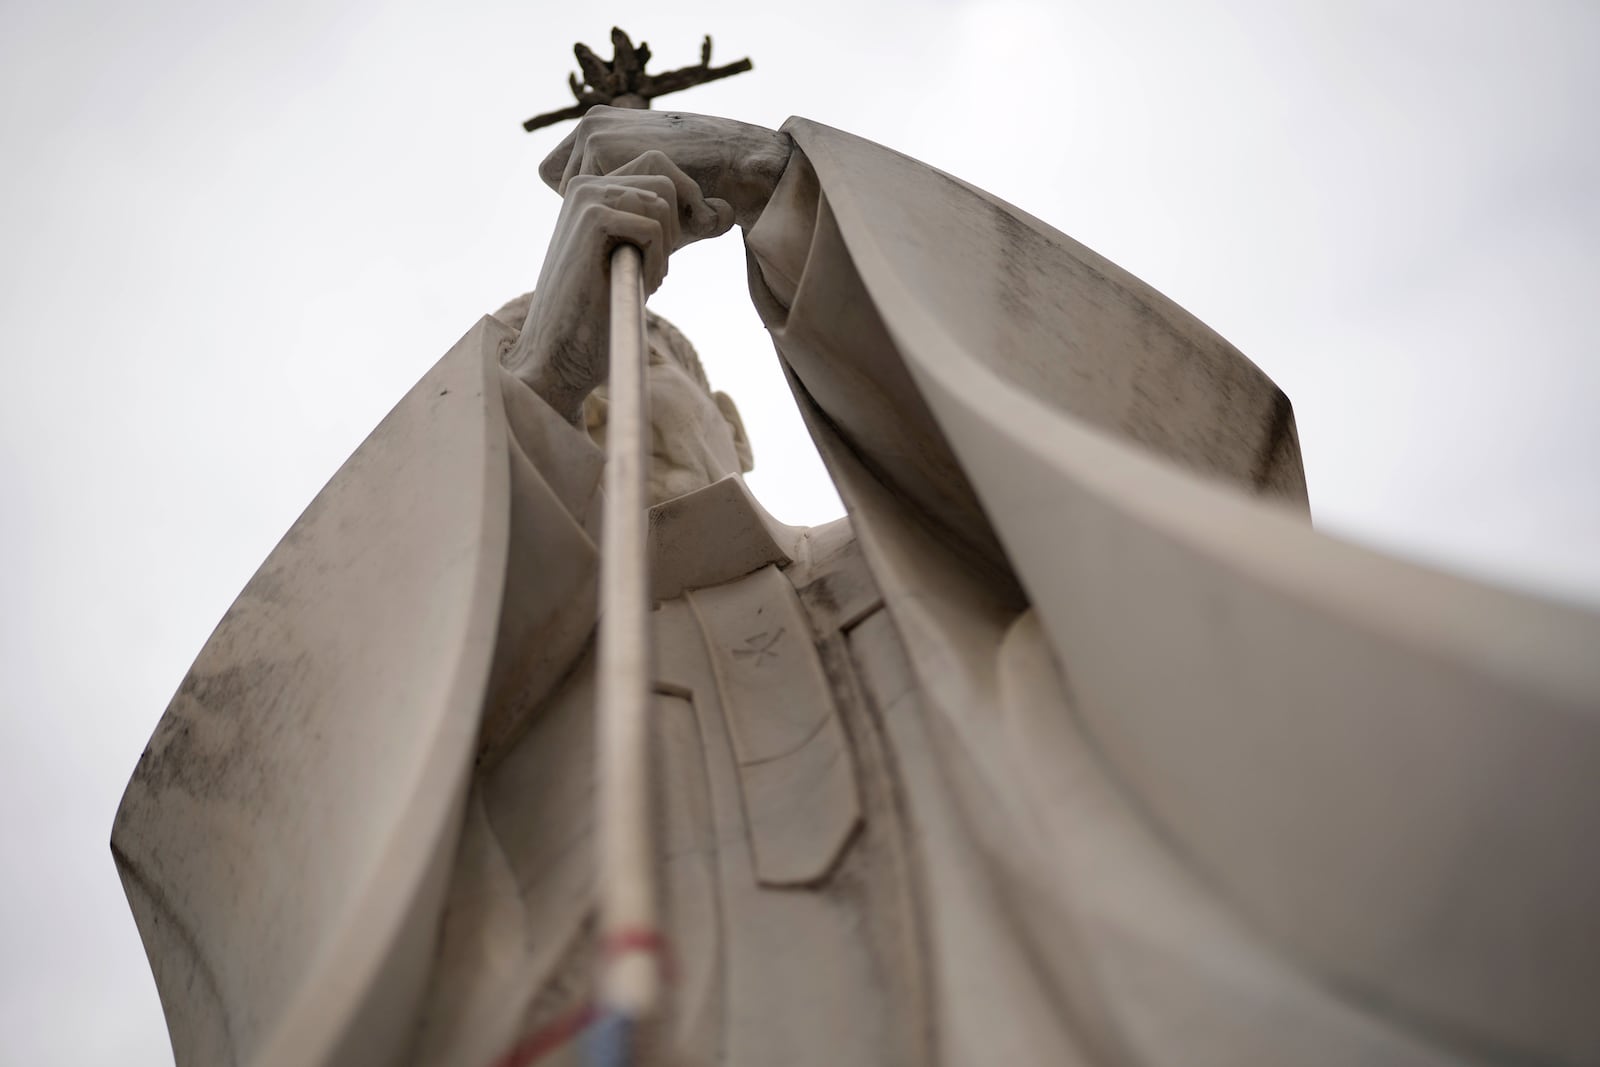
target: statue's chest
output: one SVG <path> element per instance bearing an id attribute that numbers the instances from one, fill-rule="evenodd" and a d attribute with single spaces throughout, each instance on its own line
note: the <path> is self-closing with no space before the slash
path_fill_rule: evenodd
<path id="1" fill-rule="evenodd" d="M 851 678 L 830 673 L 823 659 L 827 641 L 838 633 L 834 610 L 808 611 L 788 574 L 770 565 L 734 581 L 687 593 L 657 610 L 657 692 L 663 699 L 680 701 L 694 714 L 698 753 L 672 745 L 662 748 L 663 784 L 675 783 L 680 770 L 673 761 L 685 758 L 717 769 L 716 788 L 727 790 L 726 804 L 742 813 L 753 882 L 767 887 L 804 886 L 827 876 L 862 816 L 850 736 L 843 722 L 840 705 L 851 700 Z M 671 713 L 663 716 L 663 727 L 670 731 Z"/>
<path id="2" fill-rule="evenodd" d="M 652 745 L 659 887 L 671 978 L 667 1011 L 675 1054 L 694 1063 L 869 1064 L 921 1062 L 922 1005 L 915 931 L 917 908 L 907 842 L 878 725 L 863 695 L 849 637 L 857 625 L 882 613 L 882 601 L 847 526 L 814 540 L 787 566 L 764 565 L 729 582 L 689 590 L 661 603 L 655 611 L 655 717 Z M 517 983 L 528 998 L 521 1030 L 534 1033 L 584 997 L 593 959 L 593 661 L 587 656 L 540 713 L 532 728 L 482 786 L 487 820 L 514 882 L 527 963 Z"/>
<path id="3" fill-rule="evenodd" d="M 680 1047 L 726 1063 L 882 1063 L 912 1060 L 917 999 L 903 982 L 915 943 L 905 838 L 892 802 L 894 787 L 849 654 L 847 633 L 883 605 L 853 539 L 825 548 L 822 558 L 761 568 L 735 581 L 695 590 L 661 605 L 656 612 L 657 746 L 661 879 L 675 974 L 675 1017 Z"/>

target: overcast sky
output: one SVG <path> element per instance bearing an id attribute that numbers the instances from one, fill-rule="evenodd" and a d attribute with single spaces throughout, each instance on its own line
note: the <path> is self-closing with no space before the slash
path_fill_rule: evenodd
<path id="1" fill-rule="evenodd" d="M 720 62 L 751 55 L 756 72 L 676 98 L 671 106 L 773 125 L 796 113 L 875 139 L 980 185 L 1071 234 L 1155 285 L 1235 342 L 1293 398 L 1317 524 L 1325 530 L 1506 584 L 1600 606 L 1600 376 L 1595 321 L 1600 273 L 1600 6 L 1589 0 L 971 2 L 754 4 L 295 2 L 0 2 L 0 341 L 6 387 L 0 394 L 0 596 L 0 830 L 5 859 L 0 928 L 0 1061 L 19 1064 L 170 1063 L 158 1000 L 106 846 L 113 810 L 150 730 L 212 626 L 294 517 L 391 405 L 484 312 L 533 285 L 557 204 L 535 169 L 563 132 L 521 133 L 522 117 L 565 104 L 573 40 L 603 46 L 613 20 L 651 43 L 663 68 L 694 61 L 701 32 L 714 33 Z M 716 384 L 738 398 L 755 441 L 757 494 L 782 519 L 811 523 L 839 514 L 744 291 L 742 250 L 734 237 L 683 252 L 653 304 L 697 341 Z"/>

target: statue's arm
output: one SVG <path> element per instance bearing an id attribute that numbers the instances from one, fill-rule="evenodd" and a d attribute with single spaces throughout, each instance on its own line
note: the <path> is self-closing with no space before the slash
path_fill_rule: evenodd
<path id="1" fill-rule="evenodd" d="M 925 400 L 901 337 L 886 323 L 881 296 L 864 283 L 856 251 L 849 246 L 832 206 L 833 192 L 798 139 L 790 161 L 758 219 L 745 234 L 751 297 L 784 363 L 802 409 L 822 416 L 806 420 L 826 457 L 836 445 L 848 449 L 899 504 L 916 514 L 919 525 L 943 532 L 945 544 L 979 565 L 994 586 L 1010 586 L 1010 564 L 946 435 Z M 915 224 L 931 255 L 937 255 L 951 219 L 934 205 Z M 896 198 L 904 193 L 869 170 L 850 177 L 881 197 Z M 906 271 L 894 281 L 915 291 L 918 278 Z M 981 284 L 979 272 L 973 271 L 972 284 Z"/>
<path id="2" fill-rule="evenodd" d="M 672 112 L 595 108 L 541 165 L 541 177 L 569 200 L 583 193 L 585 176 L 627 174 L 649 159 L 653 168 L 674 176 L 685 222 L 696 223 L 702 202 L 719 224 L 686 230 L 686 241 L 723 232 L 728 216 L 743 229 L 753 263 L 751 288 L 756 305 L 802 389 L 852 449 L 909 504 L 968 547 L 999 563 L 1001 554 L 969 486 L 893 348 L 838 239 L 813 169 L 788 133 L 726 119 Z M 793 316 L 789 315 L 803 276 L 812 279 Z M 591 334 L 604 315 L 589 310 Z M 555 331 L 575 337 L 576 326 Z"/>
<path id="3" fill-rule="evenodd" d="M 673 146 L 674 120 L 684 116 L 655 116 L 667 121 L 644 128 L 627 118 L 641 113 L 601 107 L 546 161 L 540 172 L 564 199 L 521 335 L 504 361 L 506 368 L 571 423 L 578 424 L 584 398 L 607 377 L 609 342 L 610 252 L 622 243 L 633 244 L 643 252 L 645 292 L 654 293 L 667 273 L 669 255 L 687 243 L 724 233 L 737 222 L 757 217 L 787 158 L 786 137 L 750 126 L 761 134 L 747 148 L 733 144 L 738 138 L 714 137 L 702 130 L 679 140 L 696 144 L 712 143 L 737 158 L 750 157 L 745 167 Z M 710 181 L 710 173 L 722 174 L 724 181 Z"/>

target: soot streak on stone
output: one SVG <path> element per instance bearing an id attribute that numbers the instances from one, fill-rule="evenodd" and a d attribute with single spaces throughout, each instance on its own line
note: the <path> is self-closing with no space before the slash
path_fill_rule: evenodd
<path id="1" fill-rule="evenodd" d="M 282 694 L 291 691 L 290 681 L 305 673 L 304 655 L 278 661 L 258 657 L 214 671 L 194 670 L 183 682 L 148 745 L 137 775 L 152 795 L 171 789 L 181 791 L 204 803 L 219 801 L 255 806 L 279 776 L 271 765 L 282 735 L 302 733 L 301 709 L 282 700 Z"/>
<path id="2" fill-rule="evenodd" d="M 189 925 L 182 921 L 161 888 L 159 880 L 147 877 L 145 873 L 113 840 L 111 847 L 114 859 L 120 873 L 133 890 L 142 895 L 150 908 L 154 922 L 158 928 L 165 925 L 182 945 L 193 963 L 194 975 L 199 978 L 205 993 L 215 1005 L 224 1004 L 221 989 L 211 962 L 201 950 Z M 223 1032 L 226 1047 L 231 1050 L 235 1047 L 231 1026 L 231 1014 L 224 1009 L 214 1012 Z"/>
<path id="3" fill-rule="evenodd" d="M 1274 397 L 1271 417 L 1264 445 L 1260 452 L 1252 478 L 1255 488 L 1265 488 L 1270 480 L 1278 454 L 1288 445 L 1292 420 L 1292 404 L 1284 392 L 1277 390 Z"/>

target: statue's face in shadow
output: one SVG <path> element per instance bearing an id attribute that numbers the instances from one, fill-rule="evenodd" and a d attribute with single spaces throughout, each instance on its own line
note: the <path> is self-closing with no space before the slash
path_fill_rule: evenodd
<path id="1" fill-rule="evenodd" d="M 648 332 L 649 358 L 647 374 L 651 428 L 650 497 L 652 505 L 700 489 L 730 474 L 748 471 L 752 467 L 750 447 L 737 409 L 726 393 L 711 391 L 673 355 L 670 340 L 652 325 Z M 601 447 L 605 446 L 608 406 L 605 388 L 596 389 L 585 403 L 584 414 L 587 431 Z"/>

